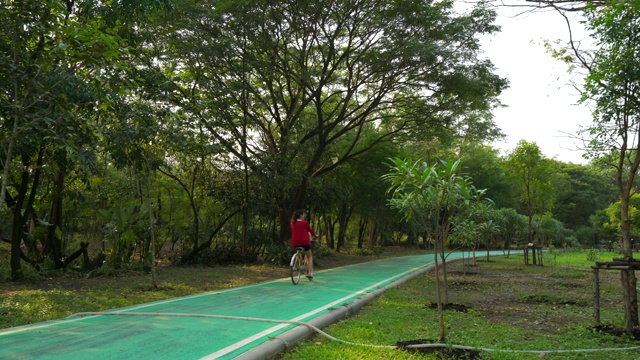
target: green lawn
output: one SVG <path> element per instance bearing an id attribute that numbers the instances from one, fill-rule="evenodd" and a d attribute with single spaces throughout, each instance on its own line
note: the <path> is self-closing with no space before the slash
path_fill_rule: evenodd
<path id="1" fill-rule="evenodd" d="M 544 254 L 545 266 L 525 266 L 521 255 L 507 257 L 478 258 L 477 266 L 464 266 L 459 262 L 450 265 L 448 269 L 449 302 L 468 306 L 468 312 L 445 311 L 446 344 L 491 349 L 466 358 L 496 359 L 576 359 L 611 359 L 620 360 L 640 358 L 640 350 L 617 351 L 616 349 L 640 346 L 639 342 L 624 336 L 616 336 L 596 331 L 593 315 L 593 276 L 590 267 L 596 254 L 602 262 L 618 256 L 612 253 L 564 252 L 556 251 Z M 417 354 L 395 349 L 396 343 L 422 339 L 434 341 L 438 338 L 438 312 L 429 306 L 435 299 L 434 277 L 432 273 L 417 278 L 400 287 L 386 292 L 356 315 L 323 330 L 340 341 L 319 336 L 302 343 L 290 353 L 282 356 L 286 359 L 434 359 L 435 354 Z M 621 328 L 623 322 L 623 312 L 620 301 L 622 294 L 618 272 L 602 273 L 602 323 Z M 455 358 L 464 359 L 464 355 L 458 354 Z M 526 354 L 518 351 L 534 351 Z"/>

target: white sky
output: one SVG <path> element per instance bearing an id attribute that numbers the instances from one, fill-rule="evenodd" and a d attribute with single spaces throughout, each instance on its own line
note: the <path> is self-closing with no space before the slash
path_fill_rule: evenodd
<path id="1" fill-rule="evenodd" d="M 509 107 L 496 110 L 494 120 L 507 136 L 505 140 L 492 144 L 495 148 L 500 149 L 503 154 L 512 151 L 520 140 L 536 143 L 546 157 L 578 164 L 586 164 L 588 160 L 582 159 L 581 143 L 574 138 L 580 127 L 591 124 L 591 115 L 586 105 L 576 105 L 579 98 L 578 91 L 569 85 L 571 79 L 577 76 L 568 74 L 566 65 L 552 58 L 543 45 L 543 40 L 568 42 L 569 34 L 565 20 L 559 13 L 547 11 L 516 16 L 525 10 L 521 8 L 508 8 L 500 7 L 498 11 L 497 24 L 502 27 L 502 32 L 483 40 L 485 55 L 496 65 L 498 74 L 509 79 L 510 87 L 500 97 L 501 102 Z M 584 40 L 588 38 L 576 19 L 571 21 L 574 40 Z"/>

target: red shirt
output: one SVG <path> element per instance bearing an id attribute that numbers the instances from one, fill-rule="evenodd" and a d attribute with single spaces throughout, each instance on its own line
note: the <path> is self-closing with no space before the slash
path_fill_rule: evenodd
<path id="1" fill-rule="evenodd" d="M 291 239 L 290 244 L 292 247 L 299 246 L 311 245 L 311 241 L 309 236 L 309 232 L 315 236 L 317 235 L 306 220 L 299 219 L 294 222 L 290 223 L 291 235 Z"/>

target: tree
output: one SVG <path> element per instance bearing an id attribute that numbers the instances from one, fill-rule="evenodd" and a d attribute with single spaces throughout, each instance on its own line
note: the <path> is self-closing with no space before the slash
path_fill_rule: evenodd
<path id="1" fill-rule="evenodd" d="M 475 142 L 471 142 L 464 147 L 463 154 L 461 158 L 462 172 L 466 175 L 473 179 L 473 183 L 477 188 L 486 189 L 486 196 L 494 202 L 496 208 L 510 207 L 514 207 L 518 205 L 513 192 L 513 186 L 507 174 L 504 164 L 505 160 L 499 155 L 499 151 L 488 146 Z"/>
<path id="2" fill-rule="evenodd" d="M 64 194 L 67 181 L 72 174 L 85 181 L 94 168 L 100 127 L 116 116 L 116 100 L 126 99 L 127 91 L 136 87 L 129 64 L 122 58 L 136 42 L 134 31 L 144 11 L 156 5 L 154 0 L 146 1 L 104 4 L 91 1 L 52 1 L 39 2 L 3 2 L 0 11 L 8 21 L 3 23 L 1 40 L 0 77 L 3 81 L 0 90 L 0 118 L 3 130 L 1 135 L 9 134 L 3 154 L 3 184 L 7 184 L 7 192 L 0 191 L 13 213 L 12 228 L 12 278 L 21 277 L 20 261 L 21 257 L 36 267 L 46 259 L 56 268 L 65 268 L 72 257 L 66 258 L 64 240 L 62 242 Z M 25 235 L 30 231 L 25 226 L 30 220 L 45 230 L 35 238 Z M 22 254 L 22 242 L 31 253 Z M 22 164 L 22 174 L 15 168 L 18 162 Z M 50 207 L 46 214 L 37 205 Z"/>
<path id="3" fill-rule="evenodd" d="M 77 10 L 59 1 L 45 2 L 13 2 L 1 8 L 9 20 L 5 28 L 8 42 L 2 42 L 2 46 L 11 57 L 1 57 L 2 78 L 9 80 L 10 88 L 2 88 L 0 118 L 9 135 L 3 171 L 2 197 L 13 211 L 11 260 L 12 278 L 17 279 L 21 277 L 20 258 L 26 258 L 35 266 L 47 257 L 56 268 L 64 267 L 63 244 L 60 238 L 65 177 L 74 170 L 80 175 L 92 161 L 88 149 L 95 138 L 87 121 L 99 96 L 95 71 L 100 63 L 112 61 L 121 53 L 117 35 L 102 33 L 98 22 L 85 22 L 71 14 Z M 35 201 L 40 195 L 39 188 L 46 181 L 50 181 L 49 213 L 45 216 L 36 212 Z M 47 229 L 36 240 L 25 237 L 25 225 L 30 219 Z M 12 194 L 5 192 L 5 185 L 13 177 L 14 155 L 24 166 L 22 173 L 12 185 Z M 30 259 L 22 253 L 21 245 L 23 241 L 34 257 Z"/>
<path id="4" fill-rule="evenodd" d="M 592 156 L 605 156 L 612 160 L 611 165 L 616 169 L 616 185 L 620 199 L 620 213 L 623 256 L 629 260 L 633 259 L 631 235 L 630 200 L 637 189 L 636 177 L 640 164 L 640 64 L 637 60 L 640 56 L 640 4 L 636 1 L 630 2 L 610 2 L 600 8 L 590 7 L 585 10 L 586 26 L 591 33 L 598 49 L 590 62 L 573 46 L 573 50 L 576 57 L 588 71 L 581 101 L 594 103 L 593 126 L 586 129 L 586 133 L 591 139 L 588 150 Z M 622 271 L 623 288 L 625 292 L 625 310 L 626 327 L 629 332 L 639 324 L 638 320 L 636 278 L 634 271 Z"/>
<path id="5" fill-rule="evenodd" d="M 640 194 L 636 193 L 631 196 L 628 205 L 628 211 L 630 222 L 630 235 L 632 239 L 640 239 Z M 621 211 L 622 201 L 617 201 L 610 204 L 604 211 L 609 219 L 601 225 L 605 228 L 615 232 L 620 236 L 621 222 Z"/>
<path id="6" fill-rule="evenodd" d="M 582 91 L 581 103 L 592 102 L 594 109 L 593 113 L 594 123 L 579 132 L 587 146 L 588 155 L 593 158 L 604 157 L 611 159 L 610 163 L 616 170 L 615 181 L 620 199 L 622 247 L 623 256 L 629 260 L 633 259 L 629 213 L 629 200 L 636 189 L 635 178 L 640 162 L 640 123 L 637 118 L 640 111 L 638 75 L 640 67 L 637 60 L 639 55 L 638 39 L 640 30 L 639 17 L 639 5 L 637 1 L 607 1 L 527 0 L 532 3 L 557 10 L 566 20 L 571 31 L 570 22 L 565 12 L 570 11 L 579 11 L 585 16 L 584 27 L 589 31 L 597 49 L 593 51 L 583 51 L 574 40 L 570 32 L 569 46 L 558 50 L 551 50 L 553 56 L 571 64 L 571 68 L 582 67 L 587 73 Z M 637 280 L 634 271 L 622 271 L 622 283 L 624 292 L 626 327 L 628 333 L 638 325 L 637 294 L 636 286 Z"/>
<path id="7" fill-rule="evenodd" d="M 543 9 L 552 9 L 565 12 L 574 12 L 583 11 L 590 7 L 603 6 L 608 2 L 605 0 L 526 0 L 526 2 L 531 3 L 531 7 L 536 10 Z"/>
<path id="8" fill-rule="evenodd" d="M 456 226 L 467 229 L 464 225 L 476 216 L 478 207 L 483 207 L 481 202 L 484 191 L 477 190 L 472 184 L 470 179 L 459 175 L 460 160 L 456 161 L 444 161 L 431 165 L 421 161 L 404 160 L 395 157 L 390 165 L 390 172 L 382 177 L 391 185 L 388 191 L 393 195 L 389 202 L 389 206 L 400 211 L 407 221 L 417 225 L 420 230 L 428 232 L 435 243 L 435 250 L 437 302 L 440 324 L 440 341 L 445 341 L 443 303 L 448 303 L 446 292 L 446 276 L 445 247 Z M 443 271 L 443 285 L 442 290 L 440 284 L 439 265 L 441 260 Z"/>
<path id="9" fill-rule="evenodd" d="M 564 227 L 564 224 L 556 219 L 549 213 L 545 213 L 537 216 L 536 219 L 537 227 L 536 231 L 538 232 L 541 244 L 551 245 L 558 247 L 571 247 L 577 245 L 577 240 L 573 231 Z"/>
<path id="10" fill-rule="evenodd" d="M 505 247 L 509 250 L 512 244 L 518 245 L 520 241 L 524 238 L 523 229 L 528 229 L 527 225 L 528 223 L 528 217 L 520 214 L 513 208 L 501 208 L 496 210 L 497 216 L 497 224 L 499 228 L 499 236 L 503 239 Z"/>
<path id="11" fill-rule="evenodd" d="M 554 191 L 556 200 L 552 212 L 555 218 L 562 222 L 565 227 L 576 230 L 580 227 L 590 226 L 589 217 L 597 211 L 604 208 L 616 199 L 616 191 L 615 186 L 611 180 L 613 178 L 610 173 L 602 171 L 594 164 L 587 165 L 565 164 L 553 161 L 557 170 L 554 182 Z"/>
<path id="12" fill-rule="evenodd" d="M 536 214 L 541 214 L 552 207 L 554 199 L 552 190 L 550 162 L 544 157 L 536 143 L 529 143 L 522 139 L 513 151 L 508 155 L 505 164 L 509 178 L 513 180 L 516 186 L 516 195 L 518 200 L 523 207 L 529 221 L 527 241 L 533 243 L 533 219 Z"/>
<path id="13" fill-rule="evenodd" d="M 498 215 L 492 204 L 485 202 L 480 204 L 484 206 L 478 206 L 480 215 L 481 222 L 477 225 L 478 229 L 478 233 L 484 240 L 486 248 L 486 260 L 490 262 L 490 251 L 493 246 L 495 241 L 495 237 L 501 230 L 497 220 Z"/>
<path id="14" fill-rule="evenodd" d="M 294 4 L 282 1 L 187 3 L 179 7 L 179 15 L 167 21 L 173 28 L 167 31 L 167 51 L 180 61 L 158 62 L 174 85 L 168 101 L 200 124 L 232 155 L 271 181 L 269 188 L 279 211 L 281 237 L 285 236 L 291 211 L 303 206 L 310 181 L 358 157 L 382 142 L 391 141 L 396 134 L 420 128 L 448 126 L 449 113 L 490 109 L 496 104 L 496 97 L 506 85 L 505 81 L 494 74 L 491 62 L 476 60 L 479 47 L 476 35 L 496 31 L 493 12 L 479 6 L 467 15 L 453 15 L 453 2 L 410 1 L 388 2 L 369 0 L 342 2 L 317 0 Z M 245 142 L 239 125 L 244 120 L 249 128 L 250 140 Z M 246 156 L 240 148 L 239 143 L 246 143 Z"/>

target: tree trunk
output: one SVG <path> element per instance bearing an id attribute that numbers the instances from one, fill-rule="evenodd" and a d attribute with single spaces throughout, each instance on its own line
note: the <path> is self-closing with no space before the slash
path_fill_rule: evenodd
<path id="1" fill-rule="evenodd" d="M 338 240 L 337 243 L 336 252 L 340 252 L 341 248 L 345 245 L 345 241 L 348 223 L 350 218 L 351 213 L 351 209 L 346 205 L 348 204 L 343 204 L 340 208 L 339 216 L 338 220 L 339 224 Z"/>
<path id="2" fill-rule="evenodd" d="M 438 251 L 434 251 L 435 271 L 436 293 L 436 302 L 438 311 L 439 325 L 439 342 L 443 344 L 446 340 L 445 337 L 445 333 L 444 312 L 442 299 L 440 286 L 439 265 L 438 257 L 439 257 Z"/>
<path id="3" fill-rule="evenodd" d="M 424 231 L 422 235 L 423 245 L 425 250 L 429 250 L 430 245 L 429 247 L 428 235 L 429 235 L 427 231 Z"/>
<path id="4" fill-rule="evenodd" d="M 638 324 L 637 297 L 637 291 L 636 287 L 637 283 L 634 270 L 623 270 L 621 273 L 621 279 L 623 287 L 625 308 L 625 318 L 626 330 L 629 335 L 631 335 Z"/>
<path id="5" fill-rule="evenodd" d="M 358 249 L 362 249 L 362 245 L 363 247 L 365 233 L 367 229 L 367 225 L 368 223 L 364 220 L 366 219 L 361 218 L 359 222 L 358 238 L 357 247 Z"/>
<path id="6" fill-rule="evenodd" d="M 54 262 L 56 270 L 64 267 L 64 264 L 62 260 L 63 254 L 62 243 L 58 231 L 62 229 L 63 217 L 64 184 L 66 173 L 66 152 L 65 155 L 60 155 L 64 158 L 59 162 L 57 170 L 53 180 L 54 186 L 54 190 L 52 196 L 52 202 L 49 220 L 50 225 L 49 225 L 45 243 L 43 249 L 43 255 L 47 256 Z"/>
<path id="7" fill-rule="evenodd" d="M 489 242 L 487 241 L 486 255 L 486 259 L 488 263 L 490 260 L 490 251 Z"/>
<path id="8" fill-rule="evenodd" d="M 16 198 L 16 202 L 14 206 L 12 226 L 11 251 L 11 257 L 10 261 L 11 267 L 11 279 L 15 281 L 21 279 L 23 275 L 21 267 L 21 250 L 20 248 L 22 240 L 22 234 L 24 226 L 24 218 L 22 214 L 22 209 L 28 188 L 29 174 L 28 167 L 24 165 L 23 169 L 20 188 Z"/>
<path id="9" fill-rule="evenodd" d="M 192 242 L 192 253 L 194 257 L 199 245 L 200 225 L 199 210 L 193 191 L 193 187 L 194 186 L 190 187 L 186 184 L 179 178 L 175 175 L 169 172 L 162 169 L 158 169 L 161 173 L 177 182 L 180 186 L 185 192 L 188 197 L 193 216 L 193 220 L 194 232 Z M 196 168 L 193 173 L 194 180 L 193 178 L 192 185 L 195 181 L 195 177 L 198 172 Z"/>
<path id="10" fill-rule="evenodd" d="M 476 246 L 474 243 L 472 246 L 472 253 L 473 263 L 472 261 L 473 266 L 474 266 L 478 265 L 476 263 Z"/>
<path id="11" fill-rule="evenodd" d="M 326 236 L 327 240 L 326 241 L 327 246 L 331 249 L 335 249 L 334 235 L 335 231 L 335 225 L 332 220 L 330 216 L 324 216 L 325 228 L 327 229 Z"/>
<path id="12" fill-rule="evenodd" d="M 378 232 L 376 224 L 374 220 L 370 220 L 369 222 L 369 226 L 368 237 L 369 248 L 373 249 L 376 246 L 377 242 L 377 236 Z"/>
<path id="13" fill-rule="evenodd" d="M 446 266 L 446 260 L 444 246 L 444 241 L 438 253 L 441 258 L 442 276 L 443 279 L 442 284 L 442 300 L 444 304 L 448 304 L 449 303 L 448 296 L 448 282 Z"/>
<path id="14" fill-rule="evenodd" d="M 231 213 L 219 223 L 217 227 L 215 228 L 207 241 L 201 244 L 193 251 L 187 256 L 183 256 L 181 260 L 182 263 L 189 263 L 195 259 L 199 252 L 211 246 L 213 239 L 226 223 L 236 215 L 243 210 L 240 208 Z"/>
<path id="15" fill-rule="evenodd" d="M 630 333 L 639 325 L 638 312 L 638 301 L 636 284 L 637 280 L 634 271 L 630 270 L 631 271 L 622 271 L 622 278 L 621 280 L 623 289 L 625 308 L 625 315 L 626 331 Z M 632 260 L 633 256 L 631 240 L 631 229 L 629 215 L 628 211 L 629 207 L 629 200 L 630 196 L 621 196 L 621 229 L 623 241 L 623 255 L 625 259 Z"/>
<path id="16" fill-rule="evenodd" d="M 148 204 L 148 210 L 149 230 L 150 234 L 149 245 L 149 251 L 151 266 L 151 272 L 152 286 L 155 290 L 158 288 L 157 273 L 156 273 L 155 244 L 155 235 L 154 228 L 155 222 L 154 222 L 152 205 L 151 198 L 151 175 L 152 175 L 148 161 L 147 164 L 149 168 L 147 173 L 146 190 L 146 196 Z"/>
<path id="17" fill-rule="evenodd" d="M 13 150 L 18 133 L 18 125 L 21 118 L 22 118 L 21 113 L 19 85 L 20 76 L 16 71 L 12 71 L 11 82 L 12 83 L 13 123 L 12 130 L 8 145 L 4 162 L 4 166 L 2 180 L 0 187 L 0 208 L 1 210 L 4 203 L 10 170 L 13 154 Z M 18 54 L 20 46 L 20 34 L 21 30 L 19 24 L 16 20 L 12 35 L 12 66 L 17 69 L 19 66 L 19 59 Z"/>

